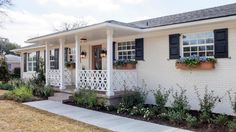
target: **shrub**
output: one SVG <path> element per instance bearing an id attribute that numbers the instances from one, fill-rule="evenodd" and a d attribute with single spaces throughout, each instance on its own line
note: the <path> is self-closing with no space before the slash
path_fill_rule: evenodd
<path id="1" fill-rule="evenodd" d="M 10 78 L 10 74 L 8 70 L 8 66 L 5 60 L 5 58 L 1 59 L 0 57 L 0 74 L 1 72 L 0 77 L 0 81 L 7 82 L 8 82 Z"/>
<path id="2" fill-rule="evenodd" d="M 139 106 L 133 106 L 133 107 L 130 111 L 130 115 L 141 115 L 142 113 L 142 106 L 138 105 Z M 130 110 L 125 110 L 128 112 Z M 125 111 L 124 110 L 124 112 L 125 112 Z"/>
<path id="3" fill-rule="evenodd" d="M 141 110 L 143 114 L 143 118 L 147 120 L 149 120 L 153 118 L 154 118 L 155 114 L 153 110 L 154 109 L 148 108 L 142 108 L 142 110 Z"/>
<path id="4" fill-rule="evenodd" d="M 32 89 L 34 97 L 35 96 L 44 98 L 48 98 L 48 97 L 53 95 L 54 93 L 54 91 L 52 87 L 50 86 L 45 86 L 31 85 L 30 88 Z"/>
<path id="5" fill-rule="evenodd" d="M 214 91 L 211 91 L 209 92 L 206 86 L 205 91 L 202 99 L 199 93 L 197 88 L 195 86 L 195 89 L 198 99 L 200 103 L 199 102 L 200 107 L 200 111 L 203 113 L 200 115 L 200 119 L 202 122 L 206 122 L 210 123 L 211 116 L 212 110 L 215 106 L 217 102 L 220 98 L 214 94 Z"/>
<path id="6" fill-rule="evenodd" d="M 184 120 L 186 116 L 186 114 L 184 112 L 180 111 L 171 110 L 169 111 L 168 112 L 168 117 L 171 122 L 178 123 L 182 123 Z"/>
<path id="7" fill-rule="evenodd" d="M 189 114 L 186 114 L 186 119 L 185 119 L 187 123 L 188 126 L 191 127 L 196 127 L 198 125 L 198 121 L 196 117 Z"/>
<path id="8" fill-rule="evenodd" d="M 23 85 L 26 85 L 25 82 L 20 79 L 13 79 L 9 80 L 8 84 L 9 84 L 15 87 L 19 87 Z"/>
<path id="9" fill-rule="evenodd" d="M 13 100 L 21 102 L 31 101 L 33 97 L 32 90 L 25 86 L 20 86 L 20 87 L 13 90 L 5 94 L 4 97 L 6 99 Z"/>
<path id="10" fill-rule="evenodd" d="M 180 93 L 176 91 L 176 92 L 172 94 L 174 95 L 172 95 L 174 100 L 172 104 L 171 105 L 176 112 L 180 112 L 185 113 L 186 110 L 190 108 L 189 103 L 187 99 L 187 98 L 186 94 L 185 96 L 186 90 L 181 87 L 178 85 L 176 85 L 180 87 Z"/>
<path id="11" fill-rule="evenodd" d="M 233 100 L 230 92 L 232 91 L 227 91 L 229 98 L 229 99 L 231 103 L 231 105 L 234 111 L 235 114 L 236 112 L 236 93 L 234 93 L 234 98 Z"/>
<path id="12" fill-rule="evenodd" d="M 166 102 L 167 104 L 168 98 L 169 96 L 171 91 L 169 90 L 162 89 L 160 85 L 159 84 L 159 89 L 157 89 L 154 93 L 156 103 L 158 111 L 161 112 L 163 112 L 165 108 Z"/>
<path id="13" fill-rule="evenodd" d="M 3 84 L 4 83 L 0 83 L 0 89 L 5 90 L 13 90 L 15 87 L 14 86 L 7 83 Z"/>
<path id="14" fill-rule="evenodd" d="M 236 131 L 236 119 L 234 119 L 228 123 L 228 126 L 231 131 Z"/>
<path id="15" fill-rule="evenodd" d="M 128 109 L 125 105 L 126 104 L 120 103 L 119 104 L 117 110 L 117 112 L 118 114 L 123 113 L 129 113 L 131 111 L 129 107 Z M 134 114 L 136 114 L 135 112 Z"/>
<path id="16" fill-rule="evenodd" d="M 13 78 L 20 78 L 21 73 L 21 69 L 19 68 L 14 68 L 13 75 L 12 73 Z"/>
<path id="17" fill-rule="evenodd" d="M 216 116 L 212 121 L 213 123 L 219 126 L 223 126 L 227 125 L 227 123 L 228 119 L 226 115 L 218 115 L 220 116 Z"/>
<path id="18" fill-rule="evenodd" d="M 74 99 L 77 105 L 80 105 L 91 108 L 97 106 L 98 104 L 97 96 L 96 91 L 89 89 L 82 88 L 84 89 L 80 89 L 78 93 L 77 91 L 73 96 Z"/>

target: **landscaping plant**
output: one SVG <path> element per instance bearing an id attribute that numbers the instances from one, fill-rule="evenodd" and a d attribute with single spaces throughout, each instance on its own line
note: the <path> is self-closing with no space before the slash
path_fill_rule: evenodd
<path id="1" fill-rule="evenodd" d="M 187 123 L 188 127 L 196 127 L 198 125 L 198 121 L 196 117 L 189 114 L 186 114 L 186 119 L 185 119 Z"/>
<path id="2" fill-rule="evenodd" d="M 13 90 L 15 87 L 14 86 L 7 83 L 0 83 L 0 89 L 3 90 Z"/>
<path id="3" fill-rule="evenodd" d="M 31 89 L 30 89 L 26 86 L 21 86 L 17 88 L 16 88 L 13 90 L 5 94 L 4 97 L 6 99 L 12 100 L 16 101 L 21 102 L 31 101 L 33 97 L 33 94 Z"/>
<path id="4" fill-rule="evenodd" d="M 98 105 L 98 103 L 96 91 L 89 89 L 81 88 L 78 93 L 77 91 L 73 96 L 74 99 L 76 104 L 79 105 L 85 106 L 91 108 L 92 108 Z"/>
<path id="5" fill-rule="evenodd" d="M 195 86 L 195 91 L 197 95 L 199 102 L 201 114 L 200 117 L 201 122 L 205 123 L 206 122 L 210 123 L 211 121 L 211 115 L 213 108 L 215 108 L 216 103 L 217 103 L 219 99 L 220 101 L 220 97 L 216 96 L 214 93 L 214 91 L 210 91 L 210 93 L 208 90 L 206 85 L 205 90 L 203 97 L 201 97 L 197 88 Z"/>
<path id="6" fill-rule="evenodd" d="M 212 122 L 217 125 L 220 126 L 226 126 L 228 121 L 228 119 L 226 115 L 217 115 L 219 116 L 215 116 L 213 120 L 212 118 Z"/>
<path id="7" fill-rule="evenodd" d="M 229 99 L 231 103 L 231 105 L 234 111 L 235 114 L 236 112 L 236 93 L 234 93 L 234 97 L 233 98 L 230 92 L 232 91 L 227 91 L 229 98 Z"/>
<path id="8" fill-rule="evenodd" d="M 167 90 L 164 88 L 163 88 L 159 85 L 158 89 L 155 91 L 154 90 L 154 94 L 156 105 L 156 107 L 159 112 L 160 113 L 165 111 L 165 106 L 168 100 L 168 98 L 171 92 L 171 90 Z"/>

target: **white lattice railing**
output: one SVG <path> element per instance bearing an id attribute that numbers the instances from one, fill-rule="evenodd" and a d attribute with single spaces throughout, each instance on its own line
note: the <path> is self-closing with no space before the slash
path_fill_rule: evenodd
<path id="1" fill-rule="evenodd" d="M 53 69 L 49 69 L 51 70 L 48 70 L 48 75 L 47 73 L 49 84 L 55 86 L 60 86 L 60 70 Z M 72 84 L 71 80 L 72 78 L 70 70 L 66 69 L 64 71 L 64 84 L 66 85 L 70 85 Z"/>
<path id="2" fill-rule="evenodd" d="M 112 87 L 114 91 L 123 91 L 125 89 L 131 90 L 135 88 L 135 86 L 136 88 L 138 83 L 137 80 L 138 82 L 137 71 L 135 70 L 113 70 L 113 78 Z"/>
<path id="3" fill-rule="evenodd" d="M 107 89 L 107 71 L 105 70 L 80 70 L 79 73 L 79 86 L 83 88 L 89 88 L 99 91 L 106 91 Z"/>

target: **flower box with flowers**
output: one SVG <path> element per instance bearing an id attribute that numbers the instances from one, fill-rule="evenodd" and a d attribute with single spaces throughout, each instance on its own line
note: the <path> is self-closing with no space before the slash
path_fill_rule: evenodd
<path id="1" fill-rule="evenodd" d="M 215 64 L 217 63 L 216 59 L 213 57 L 205 57 L 195 56 L 191 56 L 189 57 L 183 57 L 177 60 L 176 63 L 176 68 L 179 69 L 184 70 L 193 69 L 206 70 L 210 70 L 215 68 Z"/>
<path id="2" fill-rule="evenodd" d="M 116 60 L 118 61 L 114 61 L 113 66 L 114 69 L 124 69 L 125 70 L 136 69 L 136 67 L 137 61 L 133 60 Z"/>

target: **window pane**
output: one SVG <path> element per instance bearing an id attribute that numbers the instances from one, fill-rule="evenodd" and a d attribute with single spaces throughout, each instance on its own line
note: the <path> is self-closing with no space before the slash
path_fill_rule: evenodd
<path id="1" fill-rule="evenodd" d="M 213 38 L 208 38 L 206 41 L 206 43 L 214 43 L 214 42 Z"/>
<path id="2" fill-rule="evenodd" d="M 185 40 L 184 39 L 183 45 L 189 45 L 189 41 Z"/>
<path id="3" fill-rule="evenodd" d="M 205 56 L 205 52 L 199 52 L 199 56 Z"/>
<path id="4" fill-rule="evenodd" d="M 213 46 L 207 46 L 207 50 L 213 50 Z"/>
<path id="5" fill-rule="evenodd" d="M 184 57 L 189 57 L 190 55 L 190 53 L 184 53 Z"/>
<path id="6" fill-rule="evenodd" d="M 199 51 L 205 51 L 206 47 L 204 46 L 200 46 L 199 49 Z"/>
<path id="7" fill-rule="evenodd" d="M 190 51 L 190 47 L 184 47 L 184 51 Z"/>
<path id="8" fill-rule="evenodd" d="M 192 51 L 191 56 L 196 55 L 197 55 L 197 52 L 193 52 Z"/>
<path id="9" fill-rule="evenodd" d="M 197 47 L 191 47 L 191 51 L 197 51 Z"/>
<path id="10" fill-rule="evenodd" d="M 191 45 L 197 44 L 197 40 L 191 40 L 190 44 L 191 42 Z"/>
<path id="11" fill-rule="evenodd" d="M 205 40 L 204 39 L 200 39 L 199 41 L 198 39 L 198 44 L 205 44 Z"/>
<path id="12" fill-rule="evenodd" d="M 207 52 L 207 56 L 214 56 L 214 53 L 212 52 Z"/>

